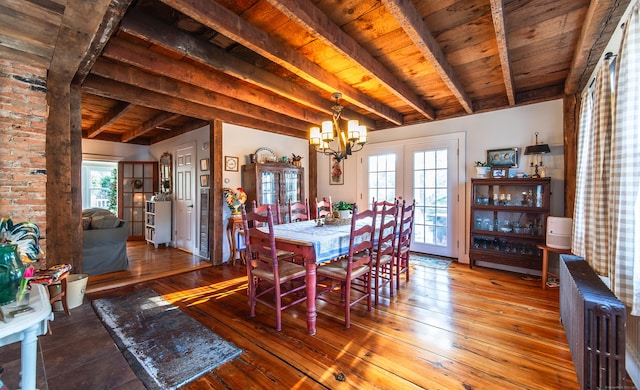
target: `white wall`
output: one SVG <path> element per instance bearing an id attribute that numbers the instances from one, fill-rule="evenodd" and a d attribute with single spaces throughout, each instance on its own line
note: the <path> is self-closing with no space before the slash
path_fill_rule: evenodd
<path id="1" fill-rule="evenodd" d="M 466 145 L 467 177 L 473 177 L 475 173 L 473 161 L 486 161 L 486 150 L 507 147 L 520 147 L 520 167 L 518 171 L 530 174 L 534 171 L 529 166 L 532 157 L 522 155 L 524 147 L 535 144 L 535 132 L 539 132 L 539 141 L 550 145 L 551 153 L 544 156 L 543 161 L 547 168 L 547 176 L 552 177 L 552 216 L 562 216 L 564 212 L 563 104 L 561 100 L 547 102 L 433 122 L 369 132 L 369 144 L 378 144 L 392 141 L 459 132 L 466 132 Z M 355 200 L 357 197 L 355 177 L 359 159 L 357 153 L 345 160 L 345 185 L 329 185 L 329 158 L 320 154 L 318 163 L 318 197 L 331 196 L 333 200 Z M 467 185 L 467 199 L 469 191 Z"/>

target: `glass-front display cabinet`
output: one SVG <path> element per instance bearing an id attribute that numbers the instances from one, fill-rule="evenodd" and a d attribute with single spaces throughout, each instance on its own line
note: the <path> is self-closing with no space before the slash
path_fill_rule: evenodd
<path id="1" fill-rule="evenodd" d="M 499 264 L 498 268 L 527 273 L 527 270 L 542 270 L 542 251 L 537 248 L 537 244 L 545 244 L 546 222 L 550 212 L 550 178 L 475 178 L 471 180 L 470 245 L 470 267 L 477 265 L 491 267 Z"/>
<path id="2" fill-rule="evenodd" d="M 287 204 L 289 200 L 292 202 L 304 202 L 304 168 L 295 166 L 287 163 L 273 162 L 268 163 L 257 163 L 247 164 L 242 166 L 242 186 L 248 196 L 247 206 L 255 199 L 258 205 L 269 204 L 276 204 L 276 199 L 280 203 L 282 216 L 287 215 Z"/>

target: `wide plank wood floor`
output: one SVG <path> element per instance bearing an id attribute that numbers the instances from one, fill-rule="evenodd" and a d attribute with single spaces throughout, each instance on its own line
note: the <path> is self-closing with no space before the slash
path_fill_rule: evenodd
<path id="1" fill-rule="evenodd" d="M 135 289 L 150 287 L 222 337 L 244 350 L 240 356 L 187 385 L 185 389 L 340 388 L 515 389 L 577 389 L 578 385 L 563 329 L 559 319 L 558 288 L 541 290 L 539 281 L 523 280 L 518 275 L 455 263 L 444 271 L 417 265 L 411 267 L 411 278 L 393 298 L 385 291 L 379 306 L 368 313 L 363 305 L 352 308 L 352 328 L 344 329 L 341 309 L 319 302 L 316 336 L 306 334 L 305 305 L 298 305 L 284 312 L 282 332 L 274 331 L 275 313 L 259 304 L 255 319 L 248 316 L 245 269 L 241 265 L 203 266 L 198 262 L 196 270 L 159 278 L 122 286 L 113 289 L 97 288 L 87 293 L 86 300 L 128 293 Z M 147 270 L 140 270 L 140 274 L 151 273 L 156 264 L 174 256 L 181 257 L 183 253 L 172 248 L 155 248 L 146 245 L 138 249 L 148 252 Z M 56 337 L 55 325 L 58 320 L 71 328 L 64 332 L 65 343 L 75 343 L 72 320 L 91 314 L 90 305 L 86 303 L 72 312 L 71 318 L 57 312 L 53 335 L 40 338 Z M 105 359 L 101 364 L 102 369 L 128 379 L 118 388 L 138 388 L 121 361 Z M 76 367 L 72 374 L 75 383 L 91 383 L 91 388 L 115 388 L 107 383 L 96 385 L 95 372 L 88 368 Z M 95 347 L 111 351 L 115 347 L 101 342 Z M 77 379 L 82 375 L 95 377 L 91 382 Z M 91 363 L 95 350 L 87 354 L 87 365 Z M 45 367 L 51 365 L 45 353 Z M 50 381 L 48 389 L 75 387 L 53 387 Z M 64 356 L 57 356 L 56 361 L 64 361 Z M 54 374 L 47 367 L 46 376 Z"/>
<path id="2" fill-rule="evenodd" d="M 565 336 L 559 320 L 558 289 L 541 290 L 539 282 L 521 279 L 518 275 L 453 263 L 447 270 L 440 270 L 414 265 L 409 283 L 403 283 L 398 295 L 390 298 L 386 291 L 380 305 L 369 312 L 362 306 L 353 308 L 351 329 L 344 329 L 342 310 L 319 302 L 317 335 L 306 335 L 305 304 L 284 311 L 282 332 L 274 331 L 275 313 L 259 304 L 255 319 L 248 318 L 245 269 L 241 266 L 215 266 L 111 290 L 96 291 L 87 295 L 91 299 L 127 293 L 138 288 L 151 287 L 223 338 L 242 348 L 244 352 L 240 357 L 220 367 L 189 385 L 189 389 L 212 388 L 419 388 L 442 389 L 570 389 L 578 387 Z M 152 255 L 161 257 L 166 251 L 150 249 Z"/>

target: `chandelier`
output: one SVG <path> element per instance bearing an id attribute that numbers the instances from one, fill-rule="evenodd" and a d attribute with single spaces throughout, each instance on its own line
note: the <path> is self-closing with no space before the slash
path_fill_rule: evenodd
<path id="1" fill-rule="evenodd" d="M 309 141 L 315 148 L 318 153 L 331 156 L 338 162 L 346 158 L 354 152 L 360 151 L 367 142 L 367 130 L 365 125 L 359 125 L 358 120 L 351 120 L 347 121 L 347 127 L 346 131 L 340 127 L 340 122 L 343 106 L 338 103 L 342 97 L 342 93 L 336 92 L 331 95 L 335 99 L 335 103 L 332 107 L 333 113 L 333 120 L 323 121 L 321 128 L 316 126 L 311 128 Z M 338 143 L 335 149 L 331 147 L 332 142 L 337 139 Z"/>

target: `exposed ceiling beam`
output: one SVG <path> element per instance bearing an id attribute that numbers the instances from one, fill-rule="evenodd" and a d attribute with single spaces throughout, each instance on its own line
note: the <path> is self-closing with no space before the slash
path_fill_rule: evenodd
<path id="1" fill-rule="evenodd" d="M 473 104 L 454 72 L 452 67 L 430 31 L 420 16 L 416 8 L 410 0 L 382 0 L 382 2 L 399 23 L 403 29 L 418 48 L 426 59 L 430 62 L 440 77 L 457 99 L 460 104 L 467 113 L 473 113 Z"/>
<path id="2" fill-rule="evenodd" d="M 244 83 L 237 79 L 215 71 L 209 71 L 195 65 L 179 61 L 160 53 L 154 52 L 130 42 L 114 37 L 105 48 L 103 52 L 103 57 L 127 64 L 155 74 L 166 76 L 211 92 L 211 99 L 217 99 L 222 104 L 226 104 L 222 95 L 237 99 L 238 103 L 237 110 L 242 111 L 245 107 L 243 102 L 248 102 L 259 108 L 269 110 L 275 113 L 281 113 L 306 123 L 302 125 L 308 128 L 310 123 L 319 123 L 326 119 L 326 115 L 304 108 L 273 95 L 260 90 L 249 87 Z M 128 82 L 134 84 L 138 81 L 132 79 Z"/>
<path id="3" fill-rule="evenodd" d="M 86 130 L 87 132 L 87 138 L 94 138 L 105 130 L 109 126 L 115 122 L 121 117 L 134 107 L 130 104 L 125 102 L 119 102 L 115 106 L 110 109 L 105 115 L 90 128 Z"/>
<path id="4" fill-rule="evenodd" d="M 139 11 L 132 10 L 122 21 L 120 30 L 138 38 L 149 41 L 166 49 L 179 53 L 200 63 L 243 81 L 273 92 L 281 96 L 329 115 L 333 114 L 331 108 L 332 104 L 322 97 L 312 93 L 290 81 L 282 79 L 274 74 L 242 60 L 216 46 L 195 38 L 191 35 L 169 26 L 160 23 Z M 365 116 L 344 108 L 343 117 L 347 119 L 355 119 L 370 128 L 375 128 L 375 121 Z M 313 118 L 297 118 L 314 122 L 318 120 Z"/>
<path id="5" fill-rule="evenodd" d="M 133 0 L 112 0 L 110 5 L 107 9 L 95 35 L 80 64 L 73 81 L 77 85 L 81 84 L 89 73 L 91 68 L 102 51 L 109 39 L 117 29 L 117 26 Z"/>
<path id="6" fill-rule="evenodd" d="M 506 33 L 505 18 L 503 6 L 503 0 L 490 0 L 491 4 L 492 17 L 496 38 L 500 60 L 505 89 L 509 103 L 511 106 L 515 105 L 515 95 L 508 50 L 508 46 Z"/>
<path id="7" fill-rule="evenodd" d="M 322 68 L 291 48 L 277 41 L 268 34 L 252 25 L 234 13 L 214 1 L 204 2 L 195 2 L 187 0 L 161 0 L 162 2 L 239 43 L 328 92 L 342 92 L 344 100 L 382 117 L 398 125 L 402 125 L 402 115 L 391 108 L 373 99 Z"/>
<path id="8" fill-rule="evenodd" d="M 136 128 L 129 131 L 121 135 L 121 142 L 128 142 L 153 130 L 158 126 L 160 126 L 165 123 L 181 116 L 180 114 L 169 113 L 167 112 L 163 112 L 146 121 L 140 125 Z"/>
<path id="9" fill-rule="evenodd" d="M 89 53 L 89 49 L 94 41 L 106 38 L 99 35 L 105 31 L 101 27 L 109 8 L 114 7 L 128 7 L 130 0 L 98 0 L 89 2 L 82 0 L 69 0 L 66 5 L 50 65 L 48 77 L 56 79 L 64 83 L 70 83 L 80 68 L 82 64 L 86 64 L 88 60 L 93 54 Z"/>
<path id="10" fill-rule="evenodd" d="M 270 4 L 304 28 L 312 35 L 362 67 L 395 95 L 429 119 L 435 119 L 434 109 L 427 104 L 423 99 L 410 89 L 408 85 L 393 74 L 358 43 L 348 35 L 325 14 L 308 0 L 267 0 Z"/>
<path id="11" fill-rule="evenodd" d="M 113 63 L 103 60 L 99 60 L 92 70 L 92 74 L 166 95 L 171 96 L 206 106 L 251 117 L 263 121 L 303 130 L 309 128 L 311 123 L 299 120 L 280 113 L 265 109 L 265 108 L 225 96 L 203 88 L 175 80 L 170 77 L 175 75 L 168 74 L 162 76 L 154 75 L 121 63 Z"/>
<path id="12" fill-rule="evenodd" d="M 564 93 L 569 95 L 581 92 L 585 87 L 594 70 L 600 59 L 600 57 L 618 24 L 610 22 L 620 20 L 631 0 L 620 0 L 616 1 L 604 0 L 592 0 L 590 4 L 582 26 L 581 34 L 575 51 L 570 70 L 565 82 Z"/>
<path id="13" fill-rule="evenodd" d="M 90 74 L 86 79 L 82 87 L 83 91 L 96 95 L 118 100 L 126 101 L 130 103 L 162 111 L 166 111 L 211 121 L 217 119 L 230 123 L 260 130 L 268 130 L 274 133 L 300 138 L 308 139 L 308 132 L 297 129 L 266 122 L 222 110 L 212 108 L 174 97 L 161 94 L 130 85 L 113 81 Z"/>

